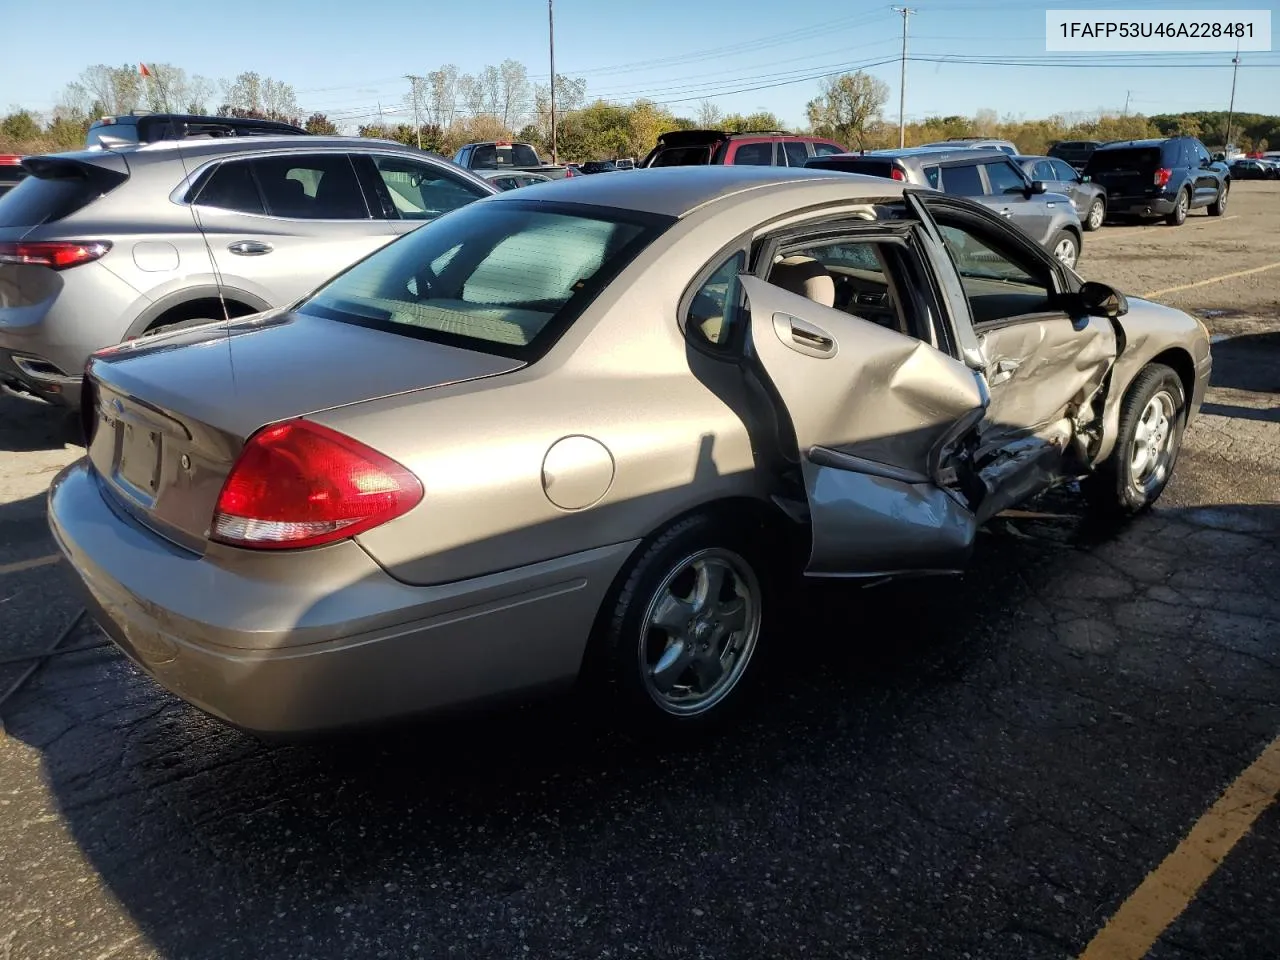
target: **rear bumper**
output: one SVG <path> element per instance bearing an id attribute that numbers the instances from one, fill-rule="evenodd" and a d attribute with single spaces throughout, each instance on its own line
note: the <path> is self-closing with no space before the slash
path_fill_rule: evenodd
<path id="1" fill-rule="evenodd" d="M 1168 197 L 1161 195 L 1154 196 L 1133 196 L 1105 197 L 1109 213 L 1121 215 L 1162 216 L 1172 213 L 1175 206 L 1176 197 Z"/>
<path id="2" fill-rule="evenodd" d="M 58 475 L 49 493 L 49 517 L 54 536 L 73 567 L 91 612 L 114 642 L 149 675 L 180 698 L 238 727 L 273 735 L 315 733 L 450 708 L 572 681 L 578 672 L 599 607 L 635 544 L 617 544 L 480 578 L 432 587 L 410 586 L 392 578 L 352 541 L 289 556 L 246 556 L 247 550 L 197 556 L 169 543 L 110 504 L 85 460 Z"/>

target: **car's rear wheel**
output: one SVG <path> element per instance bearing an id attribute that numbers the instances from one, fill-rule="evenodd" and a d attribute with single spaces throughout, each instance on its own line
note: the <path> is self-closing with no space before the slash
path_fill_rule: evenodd
<path id="1" fill-rule="evenodd" d="M 1167 215 L 1166 221 L 1169 225 L 1176 226 L 1180 226 L 1184 224 L 1187 217 L 1190 204 L 1190 196 L 1188 191 L 1184 190 L 1179 192 L 1173 211 Z"/>
<path id="2" fill-rule="evenodd" d="M 592 644 L 596 663 L 586 676 L 604 708 L 614 713 L 621 707 L 623 724 L 641 735 L 662 737 L 717 725 L 738 711 L 756 683 L 763 654 L 765 612 L 772 608 L 773 578 L 767 553 L 760 549 L 762 538 L 752 524 L 733 523 L 702 513 L 679 522 L 652 541 L 633 563 L 610 608 L 603 611 Z"/>
<path id="3" fill-rule="evenodd" d="M 1122 519 L 1144 511 L 1158 500 L 1170 480 L 1180 447 L 1186 420 L 1186 398 L 1182 381 L 1176 372 L 1163 364 L 1150 364 L 1137 375 L 1122 401 L 1117 440 L 1111 455 L 1082 486 L 1092 505 L 1099 514 L 1115 519 Z"/>
<path id="4" fill-rule="evenodd" d="M 1066 230 L 1061 230 L 1054 238 L 1051 248 L 1054 257 L 1068 267 L 1074 268 L 1079 258 L 1080 242 L 1074 234 Z"/>
<path id="5" fill-rule="evenodd" d="M 1095 198 L 1090 207 L 1084 223 L 1085 230 L 1096 231 L 1102 226 L 1105 220 L 1105 202 L 1100 198 Z"/>
<path id="6" fill-rule="evenodd" d="M 1208 211 L 1209 215 L 1217 217 L 1223 215 L 1227 207 L 1229 191 L 1229 183 L 1224 182 L 1216 198 L 1208 207 Z"/>

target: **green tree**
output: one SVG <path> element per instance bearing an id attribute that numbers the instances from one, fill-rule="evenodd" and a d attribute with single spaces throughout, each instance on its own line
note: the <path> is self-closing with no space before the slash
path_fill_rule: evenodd
<path id="1" fill-rule="evenodd" d="M 810 124 L 817 134 L 831 137 L 850 147 L 864 147 L 866 131 L 869 123 L 879 118 L 882 108 L 888 97 L 888 87 L 883 81 L 862 72 L 844 74 L 824 81 L 821 94 L 808 103 L 806 110 Z"/>
<path id="2" fill-rule="evenodd" d="M 336 125 L 326 117 L 324 113 L 315 112 L 305 122 L 304 127 L 308 133 L 319 135 L 337 135 L 339 131 Z"/>
<path id="3" fill-rule="evenodd" d="M 41 137 L 43 130 L 37 117 L 31 111 L 20 109 L 0 119 L 0 136 L 6 140 L 18 142 L 33 141 Z"/>

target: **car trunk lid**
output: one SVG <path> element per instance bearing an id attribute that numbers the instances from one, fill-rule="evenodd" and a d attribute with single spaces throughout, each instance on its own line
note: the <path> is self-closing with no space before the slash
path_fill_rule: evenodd
<path id="1" fill-rule="evenodd" d="M 1135 147 L 1095 151 L 1089 160 L 1085 171 L 1093 181 L 1106 189 L 1109 195 L 1120 196 L 1145 195 L 1155 184 L 1156 171 L 1161 167 L 1161 151 L 1159 147 Z"/>
<path id="2" fill-rule="evenodd" d="M 125 343 L 94 355 L 87 369 L 82 416 L 88 440 L 88 456 L 114 500 L 145 524 L 176 543 L 198 552 L 204 549 L 218 493 L 247 437 L 267 424 L 390 395 L 502 374 L 524 366 L 520 361 L 281 310 L 228 324 L 211 325 Z"/>

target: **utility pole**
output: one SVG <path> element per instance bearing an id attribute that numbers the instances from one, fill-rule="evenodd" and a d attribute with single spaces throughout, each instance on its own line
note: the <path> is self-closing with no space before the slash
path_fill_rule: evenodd
<path id="1" fill-rule="evenodd" d="M 1131 91 L 1127 90 L 1126 93 L 1126 98 L 1125 105 L 1123 111 L 1121 115 L 1127 117 L 1128 113 L 1129 106 L 1131 98 Z"/>
<path id="2" fill-rule="evenodd" d="M 907 54 L 908 24 L 910 15 L 920 12 L 907 7 L 894 6 L 891 10 L 902 15 L 903 20 L 900 91 L 899 130 L 899 149 L 905 148 L 905 86 Z"/>
<path id="3" fill-rule="evenodd" d="M 408 79 L 411 83 L 411 96 L 412 100 L 416 135 L 418 149 L 422 150 L 422 145 L 421 126 L 419 114 L 419 84 L 425 78 L 415 75 L 405 75 L 405 79 Z"/>
<path id="4" fill-rule="evenodd" d="M 1233 118 L 1234 106 L 1234 100 L 1238 67 L 1240 63 L 1239 50 L 1239 43 L 1237 43 L 1237 48 L 1236 55 L 1232 58 L 1233 68 L 1233 75 L 1231 92 L 1224 147 L 1224 155 L 1231 146 L 1231 130 Z"/>
<path id="5" fill-rule="evenodd" d="M 556 89 L 555 91 L 556 76 L 554 53 L 554 23 L 553 0 L 548 0 L 550 69 L 551 78 L 550 85 L 550 115 L 552 164 L 558 164 L 557 147 Z"/>

